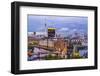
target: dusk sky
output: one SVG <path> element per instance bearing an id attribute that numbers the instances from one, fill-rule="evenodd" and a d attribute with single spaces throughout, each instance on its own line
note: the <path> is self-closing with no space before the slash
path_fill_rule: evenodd
<path id="1" fill-rule="evenodd" d="M 87 33 L 88 25 L 88 17 L 73 16 L 46 16 L 32 15 L 28 15 L 28 32 L 43 32 L 45 28 L 45 23 L 47 27 L 51 27 L 56 28 L 57 31 L 60 32 L 66 32 L 66 31 L 70 32 L 74 32 L 75 31 L 80 32 Z"/>

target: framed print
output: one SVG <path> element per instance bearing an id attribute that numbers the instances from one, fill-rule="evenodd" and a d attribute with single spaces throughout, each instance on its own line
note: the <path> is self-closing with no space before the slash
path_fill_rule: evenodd
<path id="1" fill-rule="evenodd" d="M 80 70 L 97 69 L 97 7 L 95 6 L 91 6 L 71 5 L 53 4 L 41 3 L 21 2 L 12 2 L 11 5 L 11 36 L 12 40 L 11 45 L 11 72 L 14 74 L 36 73 L 51 72 L 65 71 Z"/>

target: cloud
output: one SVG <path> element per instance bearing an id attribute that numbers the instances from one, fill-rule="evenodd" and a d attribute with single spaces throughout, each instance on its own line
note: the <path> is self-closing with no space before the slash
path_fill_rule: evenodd
<path id="1" fill-rule="evenodd" d="M 45 28 L 41 27 L 36 29 L 39 31 L 45 31 Z"/>
<path id="2" fill-rule="evenodd" d="M 63 28 L 59 29 L 59 31 L 68 31 L 70 29 L 68 28 Z"/>
<path id="3" fill-rule="evenodd" d="M 75 32 L 78 30 L 76 29 L 71 30 L 74 32 Z"/>

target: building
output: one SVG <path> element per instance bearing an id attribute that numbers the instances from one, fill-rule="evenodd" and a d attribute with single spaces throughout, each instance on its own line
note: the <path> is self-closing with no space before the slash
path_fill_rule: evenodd
<path id="1" fill-rule="evenodd" d="M 53 38 L 51 37 L 55 37 L 55 30 L 57 29 L 53 28 L 48 28 L 48 37 Z"/>

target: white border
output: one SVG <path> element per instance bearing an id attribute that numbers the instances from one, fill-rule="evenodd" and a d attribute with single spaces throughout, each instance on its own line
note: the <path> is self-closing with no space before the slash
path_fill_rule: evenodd
<path id="1" fill-rule="evenodd" d="M 94 64 L 94 11 L 90 10 L 92 11 L 88 10 L 82 10 L 68 9 L 64 9 L 50 8 L 34 7 L 29 7 L 21 6 L 20 9 L 20 70 L 38 69 L 54 68 L 69 67 L 73 67 L 88 66 L 93 66 Z M 88 18 L 88 59 L 78 59 L 62 60 L 50 60 L 50 61 L 48 60 L 44 61 L 46 60 L 40 61 L 27 61 L 27 14 L 45 15 L 53 15 L 68 16 L 87 16 Z"/>

